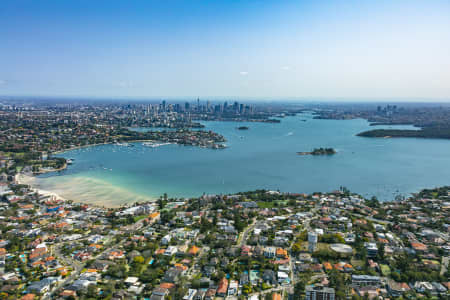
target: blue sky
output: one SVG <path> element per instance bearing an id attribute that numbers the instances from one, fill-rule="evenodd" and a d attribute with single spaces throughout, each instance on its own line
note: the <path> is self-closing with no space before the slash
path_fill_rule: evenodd
<path id="1" fill-rule="evenodd" d="M 206 1 L 174 1 L 168 0 L 148 1 L 22 0 L 1 0 L 0 5 L 0 95 L 131 97 L 222 97 L 294 99 L 450 99 L 450 1 L 265 1 Z"/>

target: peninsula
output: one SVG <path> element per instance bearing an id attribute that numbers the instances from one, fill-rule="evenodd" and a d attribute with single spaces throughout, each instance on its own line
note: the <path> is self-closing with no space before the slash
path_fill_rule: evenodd
<path id="1" fill-rule="evenodd" d="M 193 127 L 200 128 L 199 124 L 191 122 L 184 114 L 178 114 L 165 104 L 149 106 L 133 105 L 123 106 L 119 104 L 80 104 L 66 105 L 58 103 L 48 103 L 43 101 L 36 104 L 3 101 L 0 110 L 0 156 L 9 161 L 6 171 L 8 176 L 12 176 L 21 171 L 31 172 L 36 174 L 62 170 L 67 166 L 66 160 L 52 155 L 59 152 L 78 148 L 104 144 L 122 144 L 141 141 L 150 141 L 216 149 L 225 148 L 225 138 L 220 134 L 211 131 L 201 130 L 192 130 Z M 129 129 L 135 126 L 160 127 L 164 130 L 138 131 Z M 172 128 L 175 130 L 168 130 L 164 128 Z"/>
<path id="2" fill-rule="evenodd" d="M 394 138 L 398 137 L 411 138 L 433 138 L 450 139 L 450 128 L 426 128 L 421 130 L 411 130 L 389 129 L 378 129 L 366 131 L 357 134 L 357 136 L 364 137 L 390 137 Z"/>
<path id="3" fill-rule="evenodd" d="M 362 132 L 357 134 L 357 136 L 366 137 L 392 137 L 419 138 L 450 139 L 450 107 L 447 105 L 429 105 L 419 104 L 411 105 L 406 106 L 392 105 L 366 107 L 368 106 L 339 106 L 316 110 L 316 119 L 327 119 L 344 120 L 362 118 L 367 120 L 371 126 L 390 125 L 412 125 L 418 129 L 398 129 L 394 128 L 386 129 L 375 129 Z"/>

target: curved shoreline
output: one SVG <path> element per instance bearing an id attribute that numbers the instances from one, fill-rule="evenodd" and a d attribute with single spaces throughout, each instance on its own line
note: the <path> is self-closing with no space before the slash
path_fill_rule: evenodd
<path id="1" fill-rule="evenodd" d="M 33 172 L 33 175 L 39 175 L 48 173 L 57 172 L 61 171 L 66 169 L 68 165 L 66 161 L 63 166 L 59 168 L 50 170 L 51 169 L 42 169 L 37 172 Z"/>
<path id="2" fill-rule="evenodd" d="M 16 175 L 16 183 L 21 184 L 28 185 L 32 191 L 44 196 L 48 196 L 61 201 L 71 201 L 75 203 L 87 204 L 91 206 L 107 208 L 116 208 L 131 205 L 137 202 L 142 203 L 155 201 L 158 199 L 153 197 L 132 193 L 134 192 L 121 188 L 117 188 L 113 186 L 103 186 L 101 182 L 90 182 L 89 178 L 73 179 L 75 182 L 71 179 L 67 182 L 58 183 L 50 188 L 41 188 L 41 183 L 37 181 L 36 177 L 29 174 L 25 174 Z M 90 184 L 95 184 L 96 189 L 92 188 Z M 105 195 L 104 191 L 109 191 Z M 61 188 L 57 186 L 61 184 Z M 73 190 L 69 188 L 73 186 Z"/>
<path id="3" fill-rule="evenodd" d="M 76 203 L 83 203 L 88 204 L 94 206 L 110 208 L 116 208 L 125 205 L 129 205 L 126 203 L 119 205 L 113 205 L 107 204 L 99 205 L 98 203 L 76 199 L 68 199 L 55 192 L 41 189 L 33 184 L 37 176 L 50 173 L 59 172 L 67 169 L 68 165 L 66 162 L 61 168 L 51 170 L 47 169 L 41 170 L 37 172 L 33 172 L 32 174 L 19 173 L 15 176 L 15 180 L 17 184 L 29 185 L 32 190 L 33 191 L 45 196 L 51 196 L 58 200 L 66 201 L 70 200 Z M 50 153 L 52 154 L 63 154 L 70 151 L 86 148 L 99 146 L 106 145 L 114 145 L 116 142 L 110 142 L 108 143 L 101 143 L 79 146 L 71 147 L 64 150 L 59 150 Z M 155 140 L 133 140 L 128 143 L 151 142 L 155 142 Z M 156 198 L 151 200 L 156 201 Z M 100 203 L 102 200 L 97 201 Z"/>
<path id="4" fill-rule="evenodd" d="M 58 200 L 68 201 L 65 198 L 54 192 L 40 189 L 34 186 L 33 185 L 32 181 L 35 181 L 35 176 L 20 173 L 16 175 L 16 181 L 18 184 L 29 185 L 32 190 L 33 191 L 45 196 L 52 196 Z"/>
<path id="5" fill-rule="evenodd" d="M 76 203 L 83 203 L 95 206 L 101 207 L 112 208 L 116 208 L 125 205 L 132 204 L 127 202 L 119 204 L 112 204 L 101 199 L 97 201 L 89 201 L 77 199 L 68 199 L 55 192 L 41 189 L 39 187 L 35 186 L 33 182 L 35 181 L 37 176 L 44 174 L 58 172 L 62 171 L 67 169 L 68 165 L 66 162 L 63 166 L 57 169 L 51 169 L 41 170 L 30 175 L 22 173 L 16 174 L 16 182 L 19 184 L 25 184 L 30 186 L 32 190 L 46 196 L 52 196 L 57 199 L 65 201 L 70 200 Z M 51 154 L 63 154 L 70 151 L 99 146 L 106 145 L 113 145 L 117 142 L 109 142 L 107 143 L 102 143 L 92 144 L 80 146 L 76 146 L 72 147 L 62 150 L 51 152 Z M 145 140 L 132 140 L 126 142 L 128 143 L 134 143 L 157 142 L 161 142 L 158 140 L 147 139 Z M 148 197 L 148 201 L 156 201 L 157 198 Z M 201 146 L 192 146 L 194 147 L 205 148 Z M 183 144 L 177 144 L 175 145 L 183 146 Z M 147 197 L 146 195 L 141 197 Z M 102 202 L 102 205 L 98 204 Z"/>
<path id="6" fill-rule="evenodd" d="M 76 199 L 81 200 L 85 203 L 89 201 L 81 196 L 84 192 L 88 190 L 89 185 L 79 186 L 84 190 L 77 193 L 75 189 L 78 185 L 73 184 L 66 190 L 64 189 L 63 182 L 72 182 L 69 174 L 68 180 L 62 180 L 62 178 L 67 176 L 66 173 L 72 173 L 71 170 L 77 168 L 76 161 L 73 167 L 68 167 L 69 172 L 65 171 L 59 177 L 57 173 L 49 175 L 38 176 L 36 183 L 39 183 L 39 187 L 42 187 L 45 191 L 45 189 L 55 191 L 68 199 Z M 415 185 L 403 184 L 402 182 L 395 184 L 387 183 L 383 180 L 375 181 L 376 185 L 370 186 L 364 183 L 359 184 L 359 186 L 350 186 L 354 190 L 361 194 L 364 194 L 370 196 L 375 195 L 381 199 L 385 200 L 392 199 L 395 195 L 400 194 L 406 194 L 410 191 L 416 191 L 418 187 L 422 186 L 420 182 L 419 185 Z M 95 148 L 87 150 L 76 151 L 72 153 L 64 153 L 67 151 L 94 146 L 97 146 L 94 144 L 91 145 L 86 145 L 69 148 L 59 152 L 65 154 L 58 156 L 69 158 L 73 155 L 76 160 L 78 156 L 79 157 L 89 157 L 94 154 L 89 153 L 92 151 L 95 152 L 108 152 L 111 150 L 115 149 L 119 152 L 130 152 L 134 148 L 129 148 L 116 146 L 112 146 Z M 219 184 L 222 186 L 218 186 L 216 191 L 212 191 L 209 193 L 220 193 L 222 188 L 225 190 L 227 190 L 222 193 L 250 189 L 246 187 L 233 190 L 229 191 L 228 187 L 233 187 L 231 179 L 233 178 L 228 179 L 227 174 L 224 175 L 220 175 L 217 182 L 212 182 L 212 184 Z M 373 147 L 369 149 L 369 153 L 382 153 L 384 148 L 378 148 L 381 147 L 388 147 L 385 149 L 391 149 L 391 143 L 383 144 L 385 143 L 375 143 Z M 218 126 L 215 130 L 224 134 L 230 131 L 236 133 L 235 129 L 236 125 L 233 124 L 233 126 L 230 125 L 222 128 L 222 125 Z M 353 130 L 347 135 L 353 137 L 356 131 L 361 128 L 366 128 L 365 122 L 355 122 L 355 126 L 345 126 L 347 127 L 351 129 L 356 128 L 357 130 Z M 155 190 L 153 191 L 150 189 L 143 189 L 139 191 L 149 195 L 156 196 L 163 194 L 159 192 L 155 193 L 156 189 L 159 191 L 163 189 L 155 185 Z M 303 158 L 308 158 L 305 164 L 310 164 L 314 166 L 318 163 L 322 166 L 323 159 L 330 160 L 326 157 L 317 157 L 319 158 L 318 162 L 311 162 L 312 157 L 307 156 Z M 345 155 L 339 161 L 333 162 L 330 161 L 331 167 L 333 170 L 335 164 L 341 164 L 343 161 L 345 164 L 349 157 Z M 39 178 L 50 176 L 53 176 L 61 178 L 54 182 L 49 180 L 49 181 L 40 180 Z M 186 194 L 180 194 L 185 192 L 180 188 L 174 186 L 174 191 L 178 192 L 180 197 L 184 197 Z M 329 178 L 324 183 L 325 187 L 316 188 L 315 190 L 326 190 L 328 187 Z M 166 191 L 171 194 L 172 192 L 172 188 L 169 184 L 168 186 L 164 188 L 164 192 Z M 94 199 L 94 195 L 98 191 L 96 190 L 91 193 L 85 193 L 89 195 L 89 199 Z M 269 184 L 275 183 L 274 185 L 276 189 L 277 187 L 278 178 L 274 178 Z M 170 147 L 172 150 L 179 149 L 174 152 L 178 153 L 182 152 L 182 149 L 178 147 Z M 298 190 L 292 189 L 288 186 L 289 187 L 283 187 L 283 190 L 294 192 Z M 127 195 L 121 194 L 120 198 L 123 199 L 122 203 L 126 203 Z M 340 181 L 333 186 L 335 187 L 341 184 L 347 185 L 347 183 L 343 181 L 341 182 Z M 300 144 L 303 149 L 307 151 L 310 146 L 305 146 L 304 144 Z M 423 186 L 432 186 L 437 183 L 429 182 Z M 362 149 L 366 149 L 364 144 L 361 142 L 357 142 L 357 145 L 362 145 Z M 300 188 L 301 191 L 311 192 L 307 189 L 309 187 Z M 201 151 L 193 147 L 186 150 L 192 150 L 196 152 Z M 120 178 L 114 180 L 116 185 L 120 183 Z M 88 173 L 79 173 L 80 177 L 85 175 L 90 176 Z M 111 166 L 116 173 L 119 170 L 112 165 Z M 103 199 L 108 200 L 105 192 L 105 196 L 98 197 Z M 285 133 L 284 128 L 280 132 L 280 136 Z M 198 189 L 203 191 L 202 185 L 199 184 L 200 188 Z M 261 129 L 256 128 L 256 132 L 258 133 L 257 129 L 258 130 L 264 130 L 264 127 Z M 349 140 L 349 145 L 353 145 L 353 142 Z M 286 130 L 291 130 L 289 125 L 288 127 L 287 125 Z M 139 144 L 136 150 L 142 148 Z M 102 191 L 97 193 L 102 194 L 104 189 L 101 188 Z M 295 158 L 295 152 L 294 155 L 290 154 L 290 156 Z M 442 151 L 436 153 L 440 156 Z M 324 127 L 329 129 L 329 124 Z M 315 128 L 317 126 L 313 124 L 312 128 Z M 224 164 L 218 164 L 218 166 L 224 166 Z M 232 139 L 232 141 L 236 143 L 237 137 L 236 140 Z M 417 144 L 414 141 L 414 145 L 420 145 L 422 144 Z M 336 147 L 342 146 L 337 143 Z M 361 158 L 356 157 L 358 162 Z M 101 200 L 96 203 L 102 204 Z M 321 184 L 317 184 L 317 186 L 324 186 Z M 368 155 L 361 155 L 363 158 Z M 278 130 L 274 132 L 278 135 Z M 102 179 L 102 176 L 98 176 L 98 178 Z M 249 182 L 254 182 L 250 178 Z M 359 180 L 354 180 L 354 181 L 359 183 Z M 441 185 L 444 183 L 439 183 L 436 185 Z M 170 150 L 168 149 L 163 151 L 165 152 Z M 326 167 L 324 168 L 328 168 L 328 161 Z M 352 184 L 351 180 L 348 185 Z M 100 143 L 99 146 L 105 143 Z M 350 150 L 345 153 L 350 153 Z M 103 157 L 100 154 L 99 158 Z M 247 148 L 246 144 L 243 146 Z M 95 187 L 94 184 L 90 186 Z M 79 181 L 75 180 L 74 183 Z M 435 145 L 434 143 L 429 145 Z M 424 156 L 420 156 L 421 159 Z M 190 190 L 186 190 L 187 193 Z M 322 173 L 327 173 L 325 172 L 319 172 Z M 253 135 L 253 130 L 251 134 Z M 303 172 L 299 174 L 306 173 Z M 227 187 L 222 187 L 226 185 Z M 131 187 L 131 192 L 133 189 Z M 403 149 L 404 147 L 400 148 Z M 446 174 L 447 172 L 443 173 Z M 410 182 L 414 183 L 413 181 Z"/>
<path id="7" fill-rule="evenodd" d="M 68 148 L 63 150 L 58 150 L 50 153 L 53 154 L 61 154 L 69 151 L 86 148 L 98 146 L 103 145 L 114 144 L 111 142 L 107 143 L 102 143 L 92 144 L 80 146 L 76 146 Z"/>

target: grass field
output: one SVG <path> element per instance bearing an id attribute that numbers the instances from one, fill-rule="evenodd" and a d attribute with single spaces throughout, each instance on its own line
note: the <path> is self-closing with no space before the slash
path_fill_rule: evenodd
<path id="1" fill-rule="evenodd" d="M 389 276 L 391 272 L 391 271 L 388 265 L 382 264 L 380 265 L 381 271 L 383 276 Z"/>
<path id="2" fill-rule="evenodd" d="M 271 208 L 283 206 L 289 201 L 286 200 L 279 200 L 275 201 L 268 202 L 262 201 L 258 201 L 257 203 L 259 208 Z"/>
<path id="3" fill-rule="evenodd" d="M 323 243 L 318 243 L 317 246 L 316 251 L 321 250 L 331 250 L 329 244 Z M 308 251 L 308 242 L 306 241 L 301 243 L 301 251 Z"/>
<path id="4" fill-rule="evenodd" d="M 147 215 L 143 215 L 139 216 L 135 216 L 134 218 L 134 221 L 135 223 L 140 220 L 144 219 L 149 216 Z"/>

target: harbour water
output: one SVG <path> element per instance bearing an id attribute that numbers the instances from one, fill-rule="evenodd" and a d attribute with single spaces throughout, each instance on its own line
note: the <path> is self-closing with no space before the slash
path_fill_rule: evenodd
<path id="1" fill-rule="evenodd" d="M 206 194 L 230 193 L 264 188 L 289 192 L 299 192 L 331 191 L 343 186 L 368 197 L 375 196 L 382 200 L 392 200 L 397 194 L 407 195 L 423 188 L 450 184 L 450 141 L 436 139 L 384 138 L 366 138 L 354 136 L 359 132 L 373 128 L 364 120 L 314 120 L 311 114 L 303 114 L 293 117 L 285 117 L 279 124 L 222 122 L 201 122 L 206 126 L 205 130 L 212 130 L 224 135 L 227 140 L 228 149 L 216 150 L 170 144 L 157 147 L 148 147 L 136 142 L 133 147 L 114 145 L 103 145 L 69 151 L 59 155 L 74 160 L 72 165 L 62 172 L 42 175 L 35 179 L 34 185 L 45 190 L 53 191 L 68 199 L 106 205 L 114 205 L 154 199 L 165 193 L 172 197 L 188 197 Z M 308 151 L 320 147 L 333 147 L 339 152 L 331 156 L 300 156 L 295 152 Z M 412 126 L 378 126 L 375 128 L 412 128 Z M 236 130 L 240 126 L 248 126 L 250 130 Z"/>

